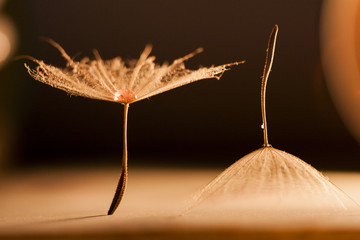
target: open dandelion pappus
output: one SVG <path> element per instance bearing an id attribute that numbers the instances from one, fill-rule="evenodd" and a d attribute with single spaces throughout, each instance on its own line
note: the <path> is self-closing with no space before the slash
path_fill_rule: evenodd
<path id="1" fill-rule="evenodd" d="M 267 51 L 265 66 L 262 79 L 261 90 L 262 130 L 263 128 L 264 143 L 263 147 L 245 156 L 230 166 L 194 196 L 189 207 L 187 209 L 184 214 L 188 213 L 204 215 L 213 214 L 217 216 L 236 216 L 236 212 L 242 214 L 251 212 L 252 216 L 258 216 L 255 214 L 274 213 L 277 217 L 280 212 L 287 217 L 292 217 L 316 212 L 325 214 L 332 213 L 343 213 L 347 210 L 359 209 L 359 205 L 314 168 L 300 159 L 290 154 L 272 147 L 269 143 L 268 139 L 266 115 L 265 100 L 266 89 L 268 77 L 272 66 L 278 29 L 276 24 L 270 35 Z"/>
<path id="2" fill-rule="evenodd" d="M 66 68 L 60 68 L 44 63 L 43 61 L 28 57 L 38 65 L 34 70 L 25 64 L 30 75 L 35 79 L 51 86 L 65 91 L 70 94 L 75 95 L 120 103 L 124 105 L 123 140 L 123 149 L 122 170 L 116 191 L 110 207 L 108 211 L 108 215 L 113 214 L 117 208 L 124 194 L 127 181 L 127 161 L 128 157 L 127 148 L 127 124 L 129 104 L 148 98 L 155 95 L 198 80 L 212 78 L 220 79 L 222 75 L 230 66 L 237 65 L 244 62 L 238 62 L 212 67 L 202 67 L 197 70 L 190 70 L 185 68 L 184 62 L 203 50 L 200 48 L 189 54 L 181 58 L 175 60 L 170 64 L 165 63 L 161 65 L 154 63 L 155 57 L 150 55 L 151 49 L 150 45 L 146 46 L 140 57 L 137 61 L 125 61 L 119 57 L 109 60 L 103 60 L 97 51 L 94 51 L 95 59 L 84 58 L 79 61 L 72 60 L 60 45 L 52 40 L 48 40 L 52 45 L 58 49 L 67 62 Z"/>

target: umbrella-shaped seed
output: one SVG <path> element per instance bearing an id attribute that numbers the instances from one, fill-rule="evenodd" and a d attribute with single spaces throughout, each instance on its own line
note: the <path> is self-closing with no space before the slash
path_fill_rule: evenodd
<path id="1" fill-rule="evenodd" d="M 276 24 L 270 35 L 261 87 L 261 108 L 263 122 L 262 126 L 264 139 L 263 147 L 245 156 L 230 166 L 194 196 L 190 205 L 184 213 L 198 213 L 207 214 L 216 212 L 222 216 L 225 212 L 231 215 L 252 211 L 284 213 L 288 215 L 290 213 L 303 214 L 304 212 L 313 213 L 314 211 L 326 213 L 331 212 L 342 212 L 352 209 L 359 209 L 359 205 L 314 168 L 300 159 L 290 154 L 272 147 L 269 143 L 268 139 L 266 115 L 265 100 L 266 87 L 273 60 L 278 29 Z"/>
<path id="2" fill-rule="evenodd" d="M 238 62 L 212 67 L 202 67 L 196 70 L 185 69 L 184 62 L 204 50 L 200 48 L 189 54 L 181 58 L 174 60 L 170 65 L 166 63 L 159 65 L 154 62 L 155 56 L 149 56 L 151 51 L 151 45 L 146 47 L 138 60 L 125 61 L 118 57 L 108 60 L 103 60 L 98 52 L 94 51 L 95 59 L 84 58 L 79 61 L 76 61 L 70 57 L 60 45 L 52 40 L 48 40 L 52 45 L 58 49 L 67 62 L 66 68 L 58 68 L 31 57 L 27 57 L 39 65 L 35 68 L 30 68 L 26 63 L 25 65 L 30 75 L 35 79 L 56 88 L 63 90 L 72 95 L 74 95 L 120 103 L 124 105 L 123 140 L 123 147 L 122 170 L 116 191 L 108 212 L 109 215 L 113 214 L 117 208 L 124 194 L 127 180 L 127 161 L 128 157 L 127 148 L 127 124 L 129 104 L 145 99 L 158 94 L 187 84 L 198 80 L 212 78 L 220 79 L 222 75 L 230 66 L 237 65 L 244 62 Z"/>

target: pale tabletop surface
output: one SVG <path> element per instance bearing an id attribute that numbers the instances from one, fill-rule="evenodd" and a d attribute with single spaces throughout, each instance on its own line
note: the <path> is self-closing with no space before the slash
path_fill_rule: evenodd
<path id="1" fill-rule="evenodd" d="M 237 239 L 244 236 L 253 239 L 290 239 L 360 239 L 360 211 L 342 216 L 335 216 L 331 215 L 321 218 L 291 219 L 272 218 L 264 214 L 252 215 L 246 212 L 242 215 L 218 217 L 184 216 L 179 215 L 186 207 L 192 195 L 219 174 L 222 170 L 134 168 L 129 168 L 129 181 L 124 198 L 118 209 L 112 217 L 106 215 L 110 203 L 117 183 L 119 172 L 118 166 L 112 169 L 108 168 L 86 169 L 53 169 L 33 170 L 25 172 L 3 173 L 0 177 L 0 238 L 9 239 L 118 239 L 118 237 L 133 239 L 184 239 Z M 360 202 L 360 173 L 325 172 L 331 181 L 351 196 L 355 201 Z"/>

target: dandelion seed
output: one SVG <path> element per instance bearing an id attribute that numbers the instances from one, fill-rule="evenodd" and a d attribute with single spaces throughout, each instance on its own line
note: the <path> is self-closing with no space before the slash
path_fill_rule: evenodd
<path id="1" fill-rule="evenodd" d="M 124 104 L 123 140 L 123 149 L 122 170 L 115 194 L 108 212 L 109 215 L 113 214 L 117 208 L 124 194 L 127 180 L 127 124 L 129 104 L 142 100 L 166 91 L 203 79 L 214 78 L 219 79 L 224 72 L 229 69 L 230 66 L 237 65 L 244 62 L 238 62 L 212 67 L 203 67 L 196 70 L 190 70 L 185 68 L 184 62 L 199 53 L 203 51 L 201 48 L 181 58 L 177 59 L 170 65 L 165 63 L 161 65 L 154 63 L 155 57 L 149 56 L 151 51 L 151 45 L 146 46 L 138 61 L 124 61 L 119 57 L 109 60 L 103 60 L 98 52 L 94 51 L 95 59 L 84 58 L 79 61 L 76 61 L 70 57 L 60 45 L 52 40 L 48 40 L 52 45 L 58 49 L 67 62 L 66 68 L 58 68 L 31 57 L 29 59 L 38 64 L 36 68 L 30 68 L 26 63 L 25 65 L 30 75 L 35 79 L 51 86 L 65 91 L 70 94 L 96 99 L 110 101 Z"/>
<path id="2" fill-rule="evenodd" d="M 190 205 L 185 213 L 216 214 L 216 216 L 227 214 L 233 215 L 238 212 L 242 212 L 257 211 L 276 214 L 283 213 L 287 215 L 291 213 L 297 214 L 312 213 L 316 211 L 327 213 L 332 211 L 339 212 L 352 209 L 359 209 L 359 205 L 355 202 L 341 190 L 334 185 L 318 171 L 314 168 L 300 159 L 290 154 L 272 147 L 269 143 L 268 138 L 265 102 L 266 85 L 272 64 L 278 29 L 277 24 L 273 29 L 270 36 L 266 60 L 261 87 L 261 106 L 263 122 L 261 126 L 263 130 L 264 142 L 263 147 L 245 156 L 230 166 L 194 196 Z"/>

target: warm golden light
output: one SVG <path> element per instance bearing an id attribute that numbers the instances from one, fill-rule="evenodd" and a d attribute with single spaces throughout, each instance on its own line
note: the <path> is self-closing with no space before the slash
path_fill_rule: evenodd
<path id="1" fill-rule="evenodd" d="M 6 17 L 2 11 L 2 8 L 6 1 L 4 0 L 0 0 L 0 68 L 4 66 L 14 52 L 17 44 L 17 35 L 13 24 L 8 17 Z M 10 135 L 8 124 L 10 124 L 8 118 L 4 110 L 0 109 L 0 166 L 1 171 L 2 166 L 7 164 L 4 162 L 8 161 L 8 154 L 11 147 L 10 145 L 11 143 L 10 139 L 13 137 Z M 0 79 L 3 83 L 6 79 Z M 1 89 L 1 90 L 8 91 L 8 90 Z"/>
<path id="2" fill-rule="evenodd" d="M 2 32 L 0 32 L 0 62 L 3 62 L 9 55 L 11 51 L 11 46 L 9 38 Z"/>
<path id="3" fill-rule="evenodd" d="M 321 37 L 322 62 L 328 88 L 337 108 L 337 109 L 343 120 L 354 137 L 360 142 L 360 0 L 344 1 L 328 0 L 324 2 L 322 12 Z"/>
<path id="4" fill-rule="evenodd" d="M 8 60 L 15 50 L 17 43 L 17 35 L 15 29 L 15 28 L 10 20 L 0 12 L 0 66 L 2 65 Z"/>

